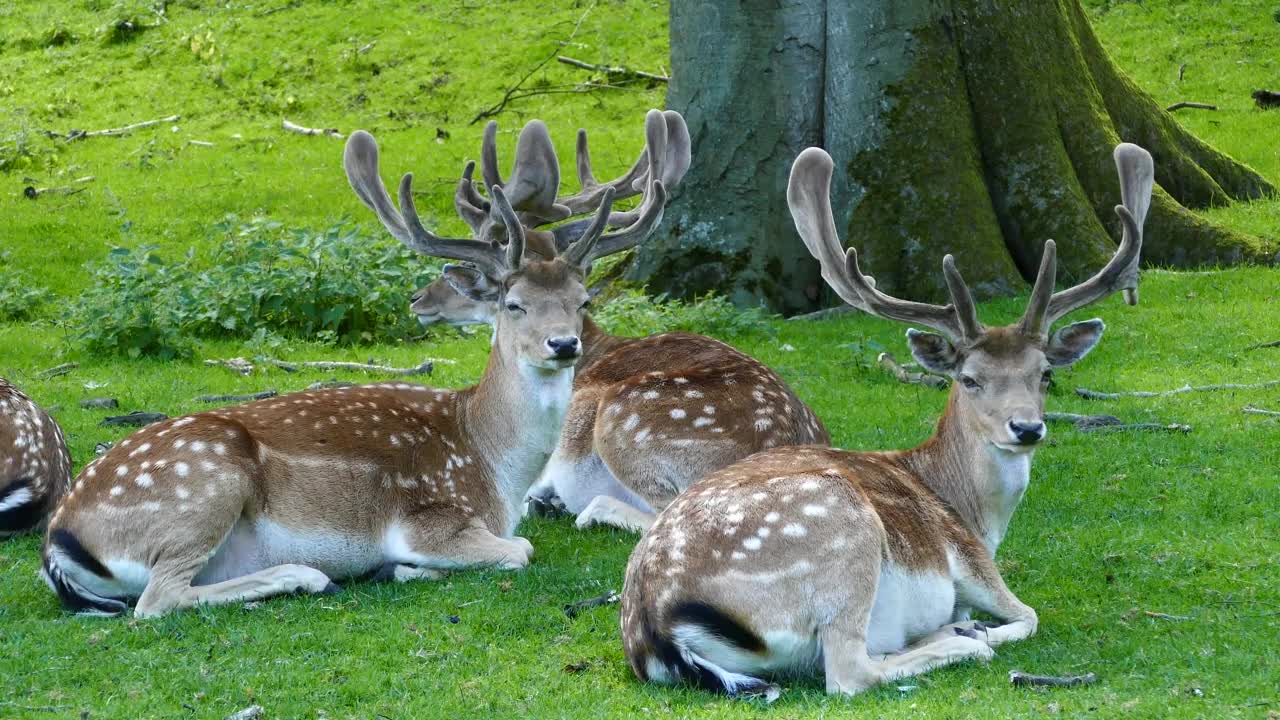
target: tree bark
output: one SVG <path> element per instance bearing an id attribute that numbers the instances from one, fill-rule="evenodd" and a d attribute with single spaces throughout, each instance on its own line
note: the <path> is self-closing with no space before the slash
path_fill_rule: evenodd
<path id="1" fill-rule="evenodd" d="M 785 0 L 779 1 L 672 0 L 670 23 L 672 67 L 667 106 L 684 113 L 694 141 L 693 165 L 668 208 L 663 232 L 640 250 L 630 275 L 657 291 L 687 297 L 718 290 L 740 304 L 761 304 L 786 313 L 812 310 L 824 294 L 817 267 L 796 236 L 784 198 L 791 161 L 805 146 L 822 145 L 837 162 L 833 202 L 846 243 L 857 244 L 865 268 L 893 293 L 930 301 L 946 297 L 940 267 L 943 254 L 954 253 L 974 293 L 983 297 L 1020 292 L 1034 275 L 1045 238 L 1058 240 L 1060 282 L 1072 283 L 1094 272 L 1112 254 L 1121 230 L 1111 208 L 1120 201 L 1110 150 L 1120 141 L 1136 142 L 1154 155 L 1158 184 L 1146 226 L 1144 260 L 1149 264 L 1179 266 L 1273 260 L 1275 243 L 1210 224 L 1187 209 L 1223 205 L 1276 192 L 1266 179 L 1195 138 L 1117 69 L 1098 42 L 1077 0 Z"/>

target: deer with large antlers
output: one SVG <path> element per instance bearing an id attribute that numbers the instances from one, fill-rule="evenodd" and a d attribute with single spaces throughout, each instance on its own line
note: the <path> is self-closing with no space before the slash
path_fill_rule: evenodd
<path id="1" fill-rule="evenodd" d="M 524 228 L 503 187 L 491 186 L 487 236 L 458 239 L 440 237 L 423 228 L 414 206 L 411 173 L 401 180 L 398 211 L 379 178 L 377 145 L 371 135 L 357 131 L 347 143 L 343 162 L 352 188 L 396 239 L 426 255 L 470 262 L 495 289 L 505 310 L 496 320 L 495 341 L 480 383 L 456 392 L 398 382 L 300 393 L 165 421 L 138 431 L 85 468 L 52 519 L 44 548 L 44 575 L 69 610 L 118 615 L 135 599 L 137 616 L 152 616 L 193 605 L 237 602 L 291 592 L 321 592 L 335 588 L 332 581 L 371 574 L 394 580 L 437 577 L 442 570 L 472 566 L 525 567 L 534 551 L 527 540 L 513 536 L 526 493 L 554 448 L 569 398 L 587 300 L 584 273 L 593 260 L 641 242 L 660 220 L 666 191 L 654 177 L 645 191 L 650 203 L 624 232 L 605 234 L 614 191 L 600 192 L 598 212 L 561 254 L 548 260 L 526 258 Z M 501 231 L 504 244 L 488 236 Z"/>
<path id="2" fill-rule="evenodd" d="M 1124 143 L 1115 149 L 1123 204 L 1116 207 L 1124 232 L 1117 253 L 1099 273 L 1077 286 L 1055 293 L 1056 247 L 1048 240 L 1029 303 L 1022 320 L 1008 327 L 984 327 L 951 255 L 942 264 L 952 303 L 943 306 L 900 300 L 878 290 L 859 268 L 854 248 L 843 253 L 828 200 L 833 163 L 824 151 L 812 147 L 801 154 L 792 168 L 787 197 L 800 236 L 819 263 L 825 281 L 849 304 L 874 315 L 932 329 L 907 331 L 908 346 L 922 366 L 955 379 L 936 434 L 916 449 L 897 452 L 858 452 L 810 447 L 781 448 L 758 454 L 698 481 L 662 512 L 629 561 L 622 600 L 621 628 L 627 657 L 639 678 L 656 683 L 689 682 L 724 693 L 776 693 L 769 677 L 823 672 L 829 693 L 855 694 L 876 685 L 967 659 L 989 659 L 995 646 L 1029 637 L 1037 630 L 1037 614 L 1007 588 L 993 558 L 1029 482 L 1032 455 L 1045 436 L 1043 406 L 1051 372 L 1081 360 L 1101 338 L 1103 322 L 1095 318 L 1050 331 L 1054 321 L 1122 289 L 1135 304 L 1142 224 L 1150 201 L 1154 172 L 1148 152 Z M 993 616 L 993 624 L 968 620 L 973 609 Z"/>
<path id="3" fill-rule="evenodd" d="M 0 377 L 0 538 L 41 528 L 70 484 L 70 458 L 61 429 L 48 414 L 17 388 Z"/>
<path id="4" fill-rule="evenodd" d="M 636 531 L 646 530 L 657 512 L 697 478 L 758 451 L 777 446 L 830 442 L 826 431 L 814 413 L 773 370 L 724 343 L 705 336 L 675 332 L 639 338 L 609 336 L 588 317 L 583 320 L 583 354 L 578 361 L 573 394 L 561 439 L 530 501 L 540 504 L 561 504 L 577 517 L 578 527 L 605 524 Z M 594 177 L 585 130 L 578 133 L 576 167 L 581 190 L 573 195 L 557 196 L 553 185 L 538 185 L 527 178 L 550 176 L 547 172 L 529 173 L 529 166 L 555 166 L 554 159 L 527 153 L 522 133 L 510 186 L 520 177 L 522 220 L 534 226 L 562 220 L 587 210 L 606 189 L 614 189 L 616 199 L 636 194 L 647 178 L 657 175 L 668 190 L 678 184 L 689 165 L 689 135 L 679 113 L 652 111 L 646 119 L 646 149 L 629 171 L 613 181 L 601 182 Z M 412 308 L 422 322 L 474 323 L 486 321 L 502 311 L 492 299 L 460 294 L 454 287 L 473 288 L 482 282 L 475 270 L 450 265 L 438 280 L 414 294 Z M 489 232 L 482 201 L 471 182 L 474 166 L 469 164 L 454 199 L 459 213 L 479 235 Z M 575 221 L 541 233 L 540 255 L 554 254 L 579 232 L 583 221 Z M 496 123 L 489 123 L 482 152 L 482 173 L 488 183 L 501 184 L 495 144 Z M 608 224 L 627 228 L 644 214 L 644 203 L 636 211 L 611 213 Z"/>

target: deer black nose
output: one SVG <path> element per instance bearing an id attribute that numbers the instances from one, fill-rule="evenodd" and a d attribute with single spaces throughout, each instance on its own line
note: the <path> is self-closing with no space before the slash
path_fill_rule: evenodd
<path id="1" fill-rule="evenodd" d="M 563 337 L 555 337 L 549 338 L 546 342 L 551 351 L 556 358 L 572 358 L 578 356 L 579 346 L 579 338 L 575 336 L 565 336 Z"/>
<path id="2" fill-rule="evenodd" d="M 1010 431 L 1020 444 L 1029 445 L 1039 442 L 1045 436 L 1045 427 L 1044 423 L 1039 421 L 1027 422 L 1010 420 L 1009 425 Z"/>

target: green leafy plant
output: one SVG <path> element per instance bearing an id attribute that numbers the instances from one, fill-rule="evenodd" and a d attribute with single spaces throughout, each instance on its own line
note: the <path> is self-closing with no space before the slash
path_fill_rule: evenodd
<path id="1" fill-rule="evenodd" d="M 651 297 L 635 287 L 624 287 L 594 312 L 593 317 L 613 332 L 628 335 L 644 335 L 677 330 L 702 333 L 718 337 L 740 337 L 755 334 L 775 334 L 775 329 L 770 321 L 778 317 L 761 308 L 737 308 L 724 296 L 708 294 L 690 301 L 672 299 L 665 295 Z"/>
<path id="2" fill-rule="evenodd" d="M 46 288 L 36 285 L 22 273 L 0 267 L 0 322 L 32 320 L 40 315 L 42 306 L 53 296 Z M 5 258 L 0 255 L 0 262 Z"/>

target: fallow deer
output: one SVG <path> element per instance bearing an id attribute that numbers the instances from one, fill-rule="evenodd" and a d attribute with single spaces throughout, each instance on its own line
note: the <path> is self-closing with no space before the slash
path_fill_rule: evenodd
<path id="1" fill-rule="evenodd" d="M 562 503 L 582 527 L 601 523 L 639 532 L 647 528 L 658 511 L 697 478 L 758 451 L 775 446 L 830 442 L 819 419 L 773 370 L 724 343 L 701 335 L 677 332 L 634 338 L 608 335 L 588 317 L 583 320 L 583 354 L 578 362 L 573 395 L 560 441 L 540 483 L 531 491 L 531 502 L 542 504 Z M 680 182 L 689 165 L 689 133 L 679 113 L 652 111 L 646 119 L 646 147 L 639 160 L 622 177 L 606 183 L 595 180 L 585 131 L 578 131 L 576 165 L 581 191 L 571 196 L 556 196 L 556 186 L 522 182 L 522 220 L 537 225 L 561 220 L 583 211 L 604 188 L 615 188 L 618 198 L 633 194 L 636 183 L 657 174 L 669 190 Z M 422 322 L 472 323 L 497 313 L 497 305 L 450 291 L 461 275 L 471 288 L 483 282 L 474 270 L 450 265 L 441 278 L 414 294 L 413 309 Z M 468 165 L 454 200 L 459 213 L 479 235 L 488 233 L 488 217 L 470 180 L 475 165 Z M 502 183 L 497 167 L 496 124 L 489 123 L 482 152 L 482 172 L 487 182 Z M 543 233 L 539 253 L 554 253 L 571 238 L 584 221 L 576 221 Z M 555 160 L 526 151 L 523 132 L 512 177 L 528 178 L 530 164 L 555 165 Z M 612 213 L 609 225 L 628 226 L 638 216 L 634 213 Z M 666 152 L 653 152 L 654 146 L 665 146 Z"/>
<path id="2" fill-rule="evenodd" d="M 621 628 L 627 657 L 638 678 L 656 683 L 689 682 L 724 693 L 777 693 L 769 678 L 823 671 L 828 693 L 855 694 L 872 686 L 964 660 L 992 658 L 994 646 L 1028 637 L 1037 630 L 1037 613 L 1007 589 L 993 558 L 1029 481 L 1032 455 L 1045 436 L 1043 408 L 1051 371 L 1080 361 L 1100 339 L 1104 323 L 1095 318 L 1049 332 L 1054 320 L 1120 290 L 1135 304 L 1142 224 L 1149 205 L 1153 174 L 1151 156 L 1137 146 L 1122 143 L 1114 152 L 1124 203 L 1116 207 L 1124 232 L 1117 252 L 1099 273 L 1077 286 L 1055 293 L 1056 255 L 1054 241 L 1047 241 L 1028 307 L 1018 324 L 985 328 L 950 254 L 942 264 L 952 303 L 942 306 L 901 300 L 880 292 L 859 267 L 854 248 L 843 254 L 828 200 L 833 161 L 820 148 L 806 149 L 793 165 L 787 197 L 800 236 L 820 264 L 823 278 L 849 304 L 877 316 L 932 328 L 936 333 L 907 330 L 908 346 L 922 366 L 955 379 L 935 435 L 915 449 L 896 452 L 858 452 L 812 447 L 781 448 L 760 453 L 698 481 L 660 514 L 629 560 L 621 606 Z M 971 609 L 992 615 L 994 625 L 968 621 Z"/>
<path id="3" fill-rule="evenodd" d="M 423 228 L 414 206 L 411 173 L 402 178 L 397 211 L 379 177 L 377 145 L 371 135 L 357 131 L 347 142 L 343 163 L 352 188 L 392 235 L 421 254 L 475 263 L 496 286 L 503 307 L 488 364 L 478 385 L 455 392 L 399 382 L 300 393 L 164 421 L 137 432 L 86 467 L 53 517 L 44 548 L 44 575 L 67 608 L 88 613 L 119 614 L 135 599 L 137 616 L 153 616 L 194 605 L 236 602 L 296 591 L 315 593 L 334 589 L 333 580 L 374 574 L 396 580 L 437 577 L 441 570 L 488 565 L 515 570 L 529 563 L 533 548 L 527 540 L 513 536 L 525 495 L 552 452 L 569 399 L 586 302 L 585 269 L 594 259 L 641 242 L 660 220 L 666 194 L 659 180 L 647 185 L 645 213 L 626 231 L 604 235 L 613 191 L 601 193 L 596 218 L 560 256 L 550 260 L 525 259 L 523 228 L 500 186 L 491 187 L 492 222 L 503 229 L 506 241 L 442 238 Z"/>
<path id="4" fill-rule="evenodd" d="M 48 414 L 17 388 L 0 377 L 0 538 L 42 528 L 49 514 L 70 485 L 70 458 L 61 429 Z"/>

